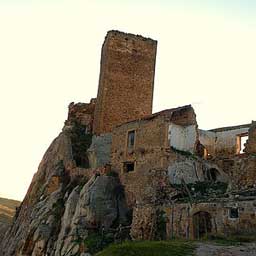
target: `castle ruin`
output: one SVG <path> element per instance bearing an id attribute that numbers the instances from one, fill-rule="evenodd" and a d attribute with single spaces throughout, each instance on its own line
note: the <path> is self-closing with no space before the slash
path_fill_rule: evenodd
<path id="1" fill-rule="evenodd" d="M 113 241 L 120 241 L 124 233 L 124 239 L 143 240 L 162 240 L 174 238 L 199 239 L 210 236 L 249 235 L 256 235 L 256 122 L 229 127 L 206 130 L 199 129 L 194 109 L 191 105 L 181 106 L 152 113 L 152 106 L 157 42 L 151 39 L 115 31 L 109 31 L 102 48 L 101 66 L 98 95 L 88 103 L 73 103 L 69 105 L 68 117 L 60 134 L 51 144 L 43 158 L 21 205 L 16 212 L 13 223 L 0 244 L 0 255 L 6 256 L 17 255 L 79 255 L 90 251 L 84 242 L 91 236 L 107 234 L 112 236 Z"/>
<path id="2" fill-rule="evenodd" d="M 195 113 L 191 105 L 184 106 L 166 110 L 152 114 L 152 104 L 157 41 L 117 31 L 109 31 L 102 48 L 101 67 L 97 100 L 76 110 L 76 115 L 83 118 L 87 108 L 95 107 L 95 111 L 86 116 L 88 130 L 93 133 L 92 143 L 87 153 L 90 168 L 101 172 L 114 172 L 118 174 L 124 188 L 127 204 L 133 213 L 131 228 L 131 234 L 134 239 L 153 239 L 155 235 L 165 238 L 177 237 L 190 238 L 199 238 L 209 234 L 256 233 L 256 144 L 255 123 L 215 129 L 207 131 L 198 129 Z M 160 219 L 164 220 L 164 230 L 160 230 L 157 224 Z M 73 112 L 77 105 L 72 105 L 69 111 Z"/>

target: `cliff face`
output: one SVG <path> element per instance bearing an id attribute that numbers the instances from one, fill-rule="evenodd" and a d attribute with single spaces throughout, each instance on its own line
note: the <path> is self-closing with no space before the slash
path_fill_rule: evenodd
<path id="1" fill-rule="evenodd" d="M 126 210 L 123 198 L 120 192 L 122 190 L 118 178 L 102 173 L 95 169 L 89 169 L 89 163 L 86 152 L 91 143 L 91 135 L 87 125 L 78 119 L 74 119 L 69 118 L 60 134 L 52 143 L 46 152 L 32 181 L 24 200 L 18 209 L 12 225 L 6 233 L 0 245 L 0 255 L 71 255 L 80 255 L 80 253 L 87 251 L 84 241 L 89 235 L 99 232 L 104 226 L 104 231 L 114 227 L 125 221 Z"/>

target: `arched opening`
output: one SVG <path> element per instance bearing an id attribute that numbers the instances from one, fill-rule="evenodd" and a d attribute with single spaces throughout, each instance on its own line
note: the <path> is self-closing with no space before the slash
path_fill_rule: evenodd
<path id="1" fill-rule="evenodd" d="M 193 215 L 193 222 L 194 238 L 196 239 L 200 239 L 204 237 L 206 237 L 211 233 L 212 229 L 211 216 L 208 212 L 200 211 Z"/>
<path id="2" fill-rule="evenodd" d="M 220 174 L 218 170 L 214 168 L 210 168 L 212 169 L 207 170 L 207 180 L 215 182 L 217 181 L 218 177 Z"/>

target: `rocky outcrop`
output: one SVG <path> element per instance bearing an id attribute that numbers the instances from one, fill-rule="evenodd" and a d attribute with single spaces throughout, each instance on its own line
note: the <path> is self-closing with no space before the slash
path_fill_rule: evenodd
<path id="1" fill-rule="evenodd" d="M 84 164 L 90 164 L 87 161 L 87 150 L 90 146 L 91 140 L 91 135 L 88 131 L 87 127 L 81 122 L 74 120 L 74 114 L 72 114 L 72 120 L 68 120 L 63 130 L 60 134 L 52 143 L 46 152 L 32 181 L 24 200 L 18 209 L 12 225 L 6 233 L 2 242 L 0 242 L 0 256 L 23 255 L 29 255 L 36 256 L 47 255 L 51 256 L 56 255 L 74 255 L 88 251 L 83 241 L 92 233 L 97 232 L 104 227 L 105 231 L 106 230 L 125 221 L 126 211 L 122 189 L 118 177 L 109 176 L 101 172 L 83 167 Z"/>

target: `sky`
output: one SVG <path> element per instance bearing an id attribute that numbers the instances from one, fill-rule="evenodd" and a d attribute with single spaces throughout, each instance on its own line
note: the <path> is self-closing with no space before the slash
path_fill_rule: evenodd
<path id="1" fill-rule="evenodd" d="M 90 98 L 96 97 L 99 75 L 101 46 L 107 31 L 113 29 L 145 36 L 158 40 L 153 111 L 158 111 L 191 103 L 196 111 L 199 128 L 206 129 L 248 123 L 256 119 L 255 87 L 256 83 L 256 1 L 236 0 L 216 0 L 212 1 L 186 0 L 121 0 L 0 0 L 0 139 L 0 197 L 4 197 L 22 200 L 44 153 L 52 141 L 60 132 L 67 117 L 67 107 L 70 102 L 89 102 Z"/>

